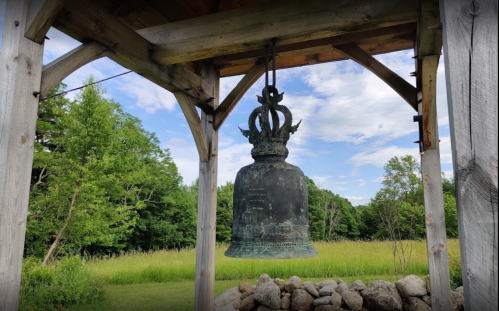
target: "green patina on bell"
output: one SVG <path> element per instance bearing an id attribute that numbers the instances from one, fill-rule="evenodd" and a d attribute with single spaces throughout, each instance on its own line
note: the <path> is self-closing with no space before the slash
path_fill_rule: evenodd
<path id="1" fill-rule="evenodd" d="M 275 86 L 269 85 L 263 89 L 262 97 L 258 96 L 258 100 L 262 105 L 254 110 L 249 117 L 249 130 L 240 130 L 254 146 L 251 152 L 255 162 L 240 169 L 235 179 L 232 242 L 225 255 L 231 257 L 243 258 L 278 259 L 315 257 L 319 254 L 309 242 L 309 225 L 307 184 L 303 172 L 297 167 L 285 162 L 288 152 L 286 144 L 291 134 L 297 130 L 300 123 L 292 127 L 292 116 L 287 107 L 278 104 L 283 98 L 283 94 L 279 94 Z M 281 112 L 285 118 L 284 124 L 280 127 L 277 111 Z M 255 123 L 258 117 L 261 131 L 259 131 Z M 269 113 L 272 120 L 272 128 L 269 121 Z"/>

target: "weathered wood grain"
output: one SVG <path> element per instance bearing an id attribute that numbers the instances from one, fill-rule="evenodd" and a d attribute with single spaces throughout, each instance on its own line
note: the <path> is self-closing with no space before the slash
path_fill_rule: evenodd
<path id="1" fill-rule="evenodd" d="M 45 40 L 45 36 L 55 20 L 57 16 L 62 9 L 64 5 L 64 0 L 31 0 L 29 4 L 27 15 L 27 21 L 26 28 L 25 37 L 31 40 L 40 44 Z"/>
<path id="2" fill-rule="evenodd" d="M 28 5 L 29 1 L 7 0 L 2 43 L 2 49 L 0 53 L 0 311 L 13 311 L 17 310 L 20 288 L 21 272 L 28 206 L 29 190 L 33 156 L 34 139 L 37 115 L 38 99 L 32 93 L 39 90 L 42 68 L 43 46 L 24 37 L 26 26 Z"/>
<path id="3" fill-rule="evenodd" d="M 93 42 L 89 43 L 83 44 L 58 58 L 43 67 L 40 94 L 40 99 L 44 98 L 50 91 L 54 87 L 70 74 L 79 68 L 95 60 L 103 57 L 109 55 L 109 49 L 97 42 Z"/>
<path id="4" fill-rule="evenodd" d="M 444 54 L 449 110 L 449 118 L 456 188 L 459 228 L 466 311 L 488 310 L 498 310 L 498 158 L 498 19 L 497 2 L 493 0 L 440 0 L 440 7 L 443 30 Z"/>
<path id="5" fill-rule="evenodd" d="M 199 170 L 198 214 L 197 232 L 196 253 L 195 290 L 195 311 L 213 311 L 214 305 L 215 287 L 215 259 L 216 237 L 216 218 L 217 196 L 218 151 L 218 131 L 213 129 L 213 113 L 211 116 L 201 111 L 201 117 L 202 127 L 206 133 L 209 144 L 209 157 L 207 162 L 200 161 Z M 204 63 L 202 77 L 210 84 L 214 85 L 213 95 L 214 99 L 213 103 L 215 108 L 218 106 L 219 99 L 219 74 L 216 72 L 212 63 Z"/>
<path id="6" fill-rule="evenodd" d="M 214 112 L 214 122 L 213 126 L 215 130 L 219 130 L 223 123 L 237 104 L 247 91 L 265 72 L 265 61 L 263 58 L 258 60 L 243 78 L 239 82 L 236 86 L 227 96 L 220 105 Z"/>
<path id="7" fill-rule="evenodd" d="M 337 45 L 333 47 L 341 52 L 347 57 L 355 61 L 376 75 L 386 83 L 417 111 L 418 110 L 417 99 L 417 92 L 415 87 L 392 71 L 369 54 L 356 45 L 354 44 L 345 44 L 343 45 Z"/>
<path id="8" fill-rule="evenodd" d="M 320 0 L 292 0 L 288 1 L 272 1 L 250 7 L 226 11 L 140 30 L 137 32 L 153 44 L 151 57 L 160 64 L 173 64 L 231 54 L 262 48 L 273 38 L 278 38 L 277 45 L 288 44 L 330 37 L 345 33 L 362 31 L 412 22 L 417 20 L 419 13 L 419 0 L 381 0 L 368 2 L 357 0 L 326 1 Z"/>
<path id="9" fill-rule="evenodd" d="M 431 306 L 433 311 L 452 311 L 450 291 L 450 282 L 448 252 L 442 183 L 440 154 L 438 134 L 438 125 L 436 95 L 437 72 L 438 62 L 438 56 L 432 55 L 422 57 L 422 71 L 420 72 L 422 76 L 422 103 L 421 103 L 423 119 L 423 134 L 425 145 L 425 150 L 421 157 L 421 163 L 425 210 L 425 218 L 428 260 L 431 289 Z"/>

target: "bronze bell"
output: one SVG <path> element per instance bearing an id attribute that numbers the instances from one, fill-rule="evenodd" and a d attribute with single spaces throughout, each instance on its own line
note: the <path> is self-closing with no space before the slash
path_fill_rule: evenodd
<path id="1" fill-rule="evenodd" d="M 297 167 L 285 162 L 288 152 L 286 144 L 291 134 L 297 130 L 300 123 L 292 127 L 292 116 L 287 107 L 278 104 L 283 98 L 283 93 L 279 95 L 275 86 L 267 85 L 262 92 L 262 97 L 258 96 L 258 102 L 263 105 L 254 110 L 249 117 L 249 130 L 241 130 L 243 134 L 254 146 L 251 153 L 255 162 L 240 169 L 236 177 L 234 189 L 233 229 L 231 245 L 225 253 L 228 257 L 265 259 L 270 258 L 280 259 L 293 258 L 315 257 L 319 254 L 309 242 L 309 228 L 307 184 L 303 172 Z M 277 111 L 281 112 L 285 118 L 284 124 L 280 127 Z M 255 123 L 258 117 L 261 131 L 259 131 Z M 269 113 L 272 120 L 272 128 L 269 121 Z"/>

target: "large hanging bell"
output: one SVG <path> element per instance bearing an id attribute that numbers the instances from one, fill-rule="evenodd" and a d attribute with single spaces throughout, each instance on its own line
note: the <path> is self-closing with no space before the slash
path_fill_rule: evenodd
<path id="1" fill-rule="evenodd" d="M 249 137 L 249 142 L 254 145 L 251 153 L 255 162 L 240 169 L 236 177 L 234 190 L 233 227 L 231 245 L 225 253 L 226 256 L 241 258 L 273 258 L 277 259 L 313 257 L 319 254 L 309 242 L 309 226 L 307 184 L 303 172 L 297 167 L 285 162 L 288 152 L 286 144 L 291 134 L 297 130 L 300 123 L 292 127 L 292 116 L 287 107 L 277 104 L 283 99 L 283 94 L 279 94 L 276 88 L 270 85 L 263 88 L 262 97 L 258 96 L 258 100 L 262 105 L 254 110 L 249 118 L 249 130 L 241 130 L 244 136 Z M 283 125 L 279 127 L 279 118 L 277 111 L 281 112 L 285 118 Z M 255 123 L 258 117 L 261 131 L 259 131 Z M 269 121 L 269 113 L 272 120 L 272 128 Z"/>

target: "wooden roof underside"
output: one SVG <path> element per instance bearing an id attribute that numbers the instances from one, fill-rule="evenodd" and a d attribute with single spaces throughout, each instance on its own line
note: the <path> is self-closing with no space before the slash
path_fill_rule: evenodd
<path id="1" fill-rule="evenodd" d="M 222 77 L 246 73 L 263 54 L 264 47 L 273 37 L 277 38 L 278 59 L 276 63 L 277 68 L 286 68 L 345 59 L 343 54 L 334 49 L 335 44 L 354 43 L 370 54 L 377 54 L 413 48 L 416 36 L 416 22 L 419 17 L 419 1 L 413 0 L 348 1 L 294 0 L 133 0 L 93 0 L 71 1 L 67 0 L 52 26 L 84 43 L 96 41 L 115 52 L 118 59 L 123 52 L 137 56 L 146 54 L 156 63 L 162 65 L 182 64 L 192 72 L 199 74 L 201 61 L 205 59 L 212 59 Z M 121 58 L 121 64 L 140 73 L 137 69 L 127 65 L 127 61 Z"/>

